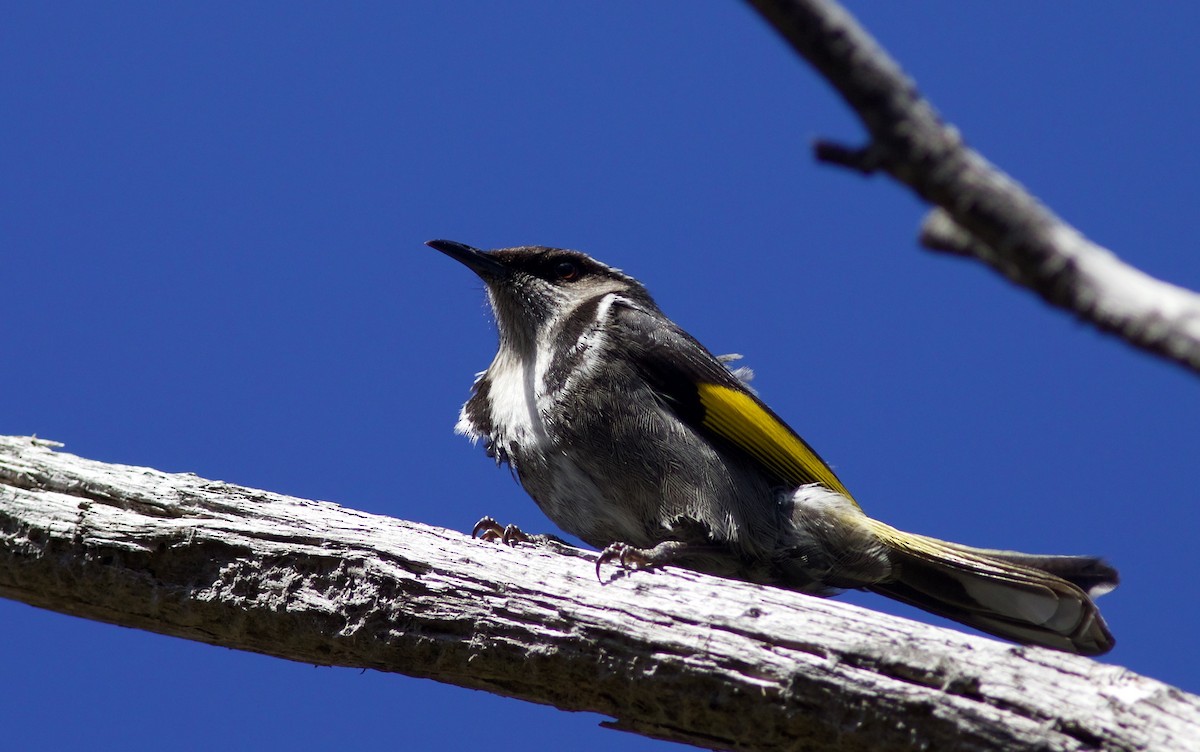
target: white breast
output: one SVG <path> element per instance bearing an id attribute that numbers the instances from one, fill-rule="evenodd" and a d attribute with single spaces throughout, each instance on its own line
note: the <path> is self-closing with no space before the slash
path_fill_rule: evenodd
<path id="1" fill-rule="evenodd" d="M 491 437 L 484 437 L 470 419 L 465 405 L 461 413 L 455 431 L 474 440 L 490 438 L 506 449 L 515 443 L 528 452 L 546 448 L 551 444 L 543 415 L 564 390 L 561 384 L 551 394 L 547 389 L 546 378 L 550 363 L 550 355 L 556 351 L 553 340 L 560 332 L 554 329 L 545 329 L 538 334 L 542 340 L 527 357 L 503 342 L 489 368 L 481 377 L 489 381 L 487 394 L 490 406 Z M 567 355 L 581 358 L 566 379 L 565 391 L 570 391 L 580 379 L 602 364 L 598 360 L 606 337 L 603 325 L 615 302 L 631 303 L 615 293 L 605 294 L 596 309 L 594 323 L 583 330 Z"/>
<path id="2" fill-rule="evenodd" d="M 537 405 L 537 388 L 541 375 L 535 365 L 518 360 L 508 350 L 501 350 L 486 373 L 490 383 L 488 394 L 491 410 L 491 419 L 494 436 L 504 447 L 514 442 L 523 447 L 532 448 L 545 444 L 547 440 L 546 428 Z M 469 420 L 464 406 L 456 428 L 457 432 L 475 439 L 481 438 Z"/>

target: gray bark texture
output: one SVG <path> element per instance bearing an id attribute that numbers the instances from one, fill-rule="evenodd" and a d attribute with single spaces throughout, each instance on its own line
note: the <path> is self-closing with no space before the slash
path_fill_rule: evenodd
<path id="1" fill-rule="evenodd" d="M 311 664 L 367 668 L 436 680 L 572 710 L 605 713 L 616 728 L 704 747 L 753 750 L 1200 750 L 1200 698 L 1118 667 L 1044 649 L 1019 647 L 804 595 L 672 569 L 634 572 L 606 568 L 603 584 L 596 579 L 593 554 L 564 546 L 502 545 L 477 541 L 460 533 L 183 474 L 92 461 L 54 450 L 54 443 L 27 437 L 0 437 L 0 596 L 64 613 Z"/>
<path id="2" fill-rule="evenodd" d="M 942 119 L 898 65 L 854 19 L 833 0 L 747 0 L 790 45 L 829 82 L 856 113 L 870 136 L 866 146 L 852 148 L 829 142 L 816 143 L 817 159 L 866 173 L 885 172 L 935 207 L 923 225 L 921 239 L 928 248 L 977 259 L 1053 304 L 1143 350 L 1174 361 L 1200 374 L 1200 294 L 1154 278 L 1125 263 L 1110 251 L 1090 241 L 1031 195 L 1026 189 L 966 145 L 960 133 Z"/>

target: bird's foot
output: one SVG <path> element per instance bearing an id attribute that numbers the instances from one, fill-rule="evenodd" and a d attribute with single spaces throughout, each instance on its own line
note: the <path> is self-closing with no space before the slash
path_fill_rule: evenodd
<path id="1" fill-rule="evenodd" d="M 490 516 L 485 516 L 476 523 L 472 530 L 472 538 L 478 538 L 490 542 L 498 541 L 506 545 L 514 546 L 518 543 L 529 543 L 549 546 L 558 550 L 568 549 L 565 553 L 578 550 L 562 539 L 554 535 L 548 534 L 527 534 L 514 524 L 503 526 Z"/>
<path id="2" fill-rule="evenodd" d="M 472 538 L 479 538 L 485 541 L 492 542 L 499 541 L 507 545 L 512 546 L 519 542 L 529 542 L 532 537 L 523 532 L 520 528 L 512 524 L 501 526 L 493 517 L 485 516 L 476 523 L 472 530 Z"/>
<path id="3" fill-rule="evenodd" d="M 683 541 L 666 541 L 651 548 L 638 548 L 622 542 L 612 543 L 601 552 L 596 561 L 596 574 L 598 579 L 602 581 L 601 572 L 602 565 L 615 560 L 622 568 L 634 570 L 647 569 L 664 565 L 676 560 L 695 547 Z"/>

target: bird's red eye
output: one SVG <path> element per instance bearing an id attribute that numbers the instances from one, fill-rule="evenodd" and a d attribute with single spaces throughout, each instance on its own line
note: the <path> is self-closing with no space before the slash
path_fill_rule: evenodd
<path id="1" fill-rule="evenodd" d="M 580 275 L 580 268 L 578 264 L 570 260 L 561 260 L 554 264 L 553 268 L 553 272 L 555 279 L 569 282 L 578 279 Z"/>

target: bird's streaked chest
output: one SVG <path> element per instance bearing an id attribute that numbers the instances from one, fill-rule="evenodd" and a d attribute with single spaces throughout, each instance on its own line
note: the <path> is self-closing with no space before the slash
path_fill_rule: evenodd
<path id="1" fill-rule="evenodd" d="M 605 340 L 603 323 L 616 296 L 610 294 L 598 298 L 577 310 L 562 327 L 542 333 L 537 347 L 525 352 L 503 344 L 489 367 L 476 382 L 471 399 L 463 406 L 456 431 L 474 439 L 485 438 L 490 449 L 500 460 L 510 460 L 521 454 L 545 451 L 554 444 L 555 436 L 553 421 L 567 410 L 556 409 L 574 390 L 586 389 L 587 375 L 602 364 L 597 354 Z"/>

